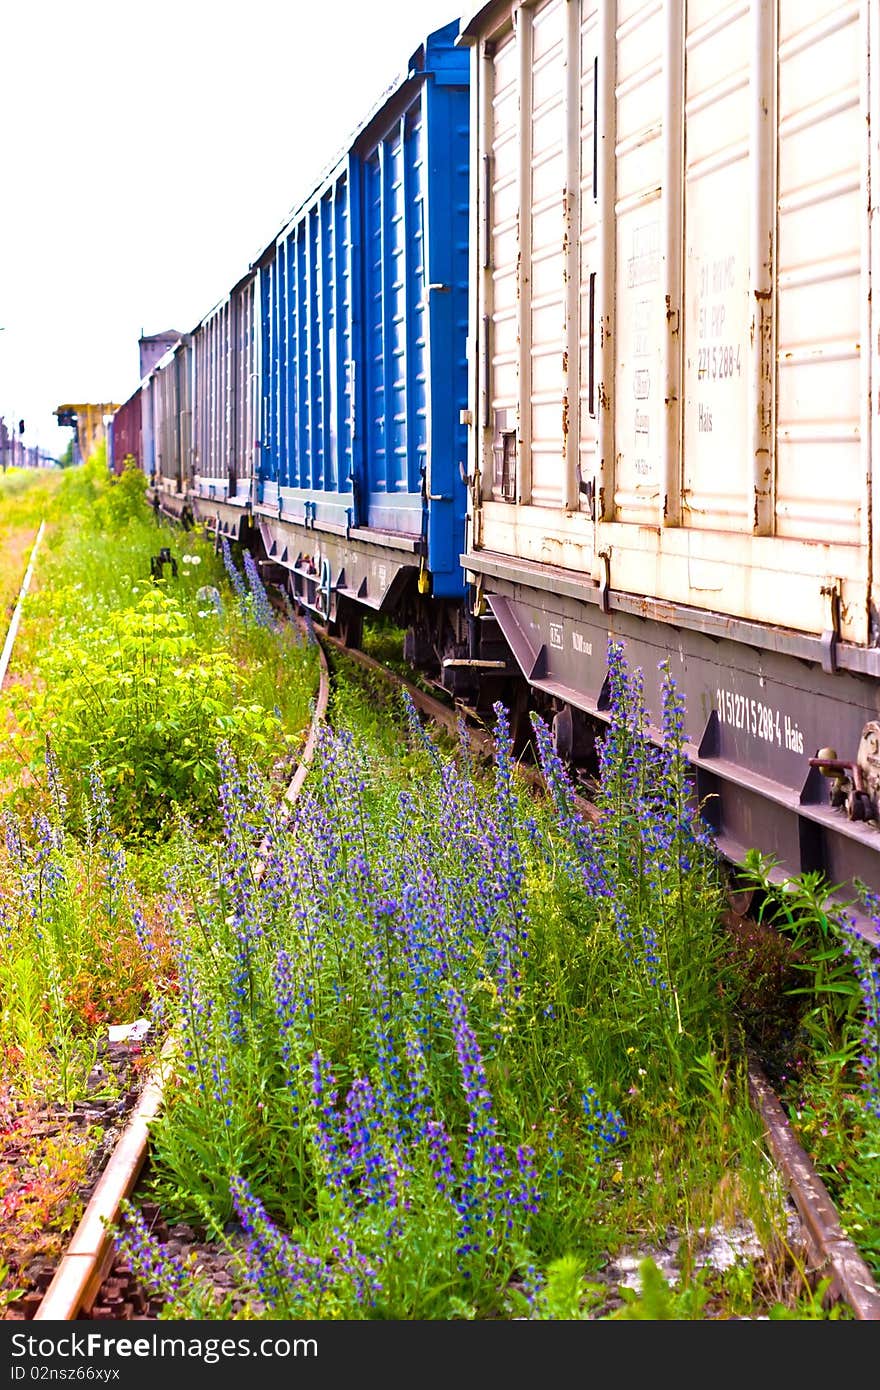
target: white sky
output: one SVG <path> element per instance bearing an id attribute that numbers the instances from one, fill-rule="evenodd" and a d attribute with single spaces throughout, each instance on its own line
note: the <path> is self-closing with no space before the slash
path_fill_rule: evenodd
<path id="1" fill-rule="evenodd" d="M 0 0 L 0 413 L 9 421 L 25 418 L 25 442 L 61 454 L 72 434 L 56 425 L 52 412 L 62 402 L 124 402 L 138 385 L 138 337 L 171 328 L 187 332 L 227 292 L 281 225 L 429 32 L 477 8 L 468 0 L 100 0 Z"/>

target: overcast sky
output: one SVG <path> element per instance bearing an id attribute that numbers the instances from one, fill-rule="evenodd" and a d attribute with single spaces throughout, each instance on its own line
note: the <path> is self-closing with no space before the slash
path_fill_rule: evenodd
<path id="1" fill-rule="evenodd" d="M 59 455 L 72 435 L 53 421 L 54 407 L 69 402 L 124 402 L 138 385 L 138 337 L 172 328 L 187 332 L 223 296 L 280 228 L 288 211 L 303 197 L 428 32 L 477 8 L 465 0 L 177 0 L 0 0 L 0 415 L 26 423 L 25 441 Z"/>

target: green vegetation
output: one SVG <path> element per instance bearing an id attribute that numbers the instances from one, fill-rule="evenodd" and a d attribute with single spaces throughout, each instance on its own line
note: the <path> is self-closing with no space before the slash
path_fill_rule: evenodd
<path id="1" fill-rule="evenodd" d="M 685 799 L 679 698 L 667 673 L 663 720 L 668 744 L 657 754 L 644 743 L 639 681 L 612 649 L 615 712 L 603 750 L 599 826 L 581 823 L 545 726 L 535 728 L 552 801 L 537 807 L 518 783 L 504 709 L 496 706 L 496 755 L 488 776 L 476 771 L 465 736 L 453 755 L 429 739 L 411 707 L 402 726 L 378 720 L 372 693 L 340 680 L 317 762 L 287 829 L 277 823 L 264 788 L 226 755 L 223 784 L 223 849 L 209 860 L 195 843 L 183 846 L 168 929 L 179 967 L 179 1081 L 153 1133 L 153 1191 L 169 1219 L 188 1219 L 231 1247 L 248 1317 L 399 1318 L 746 1317 L 811 1295 L 802 1257 L 789 1243 L 785 1195 L 774 1179 L 747 1096 L 735 1004 L 739 979 L 721 957 L 722 888 L 704 829 Z M 205 1281 L 162 1249 L 132 1210 L 120 1238 L 127 1257 L 173 1318 L 228 1314 Z M 647 1261 L 640 1295 L 609 1302 L 609 1287 L 585 1276 L 616 1254 L 663 1238 L 679 1232 L 675 1289 Z M 744 1224 L 758 1241 L 761 1257 L 720 1270 L 700 1263 L 709 1232 Z"/>
<path id="2" fill-rule="evenodd" d="M 6 625 L 12 616 L 33 544 L 41 522 L 46 519 L 48 526 L 57 514 L 61 480 L 60 473 L 15 469 L 0 475 L 0 628 L 3 634 L 0 643 L 5 639 Z"/>
<path id="3" fill-rule="evenodd" d="M 5 846 L 0 852 L 0 918 L 5 932 L 0 965 L 0 1089 L 12 1083 L 16 1097 L 75 1100 L 83 1095 L 107 1023 L 132 1021 L 152 1006 L 156 970 L 173 989 L 173 963 L 141 949 L 144 931 L 161 942 L 161 899 L 183 817 L 189 834 L 207 846 L 218 825 L 219 741 L 233 738 L 280 795 L 309 719 L 317 669 L 315 653 L 293 628 L 258 623 L 255 594 L 231 590 L 224 565 L 204 536 L 159 528 L 144 500 L 144 477 L 133 467 L 112 479 L 99 451 L 86 467 L 64 473 L 3 480 L 17 510 L 4 512 L 9 524 L 46 515 L 51 522 L 28 597 L 3 702 L 4 735 L 0 750 Z M 151 576 L 151 560 L 165 546 L 173 557 L 160 578 Z"/>
<path id="4" fill-rule="evenodd" d="M 774 861 L 756 852 L 750 855 L 741 879 L 757 894 L 753 912 L 764 932 L 751 938 L 743 960 L 750 982 L 766 973 L 777 980 L 777 1013 L 769 1031 L 753 1012 L 746 1015 L 755 1045 L 768 1057 L 768 1069 L 804 1147 L 811 1156 L 839 1212 L 844 1229 L 858 1247 L 875 1276 L 880 1279 L 880 961 L 877 950 L 853 930 L 852 911 L 856 906 L 880 934 L 880 899 L 864 886 L 859 899 L 842 906 L 839 893 L 820 874 L 805 874 L 773 884 Z"/>
<path id="5" fill-rule="evenodd" d="M 5 1001 L 0 1023 L 0 1055 L 4 1062 L 0 1083 L 14 1082 L 15 1095 L 29 1101 L 55 1096 L 67 1105 L 84 1096 L 108 1023 L 135 1020 L 151 1007 L 155 963 L 165 959 L 158 922 L 153 933 L 159 945 L 151 958 L 138 943 L 155 911 L 141 901 L 128 877 L 125 849 L 111 829 L 107 797 L 96 766 L 92 768 L 89 793 L 72 817 L 55 758 L 47 749 L 45 774 L 51 801 L 46 811 L 33 814 L 28 830 L 9 810 L 5 814 L 5 851 L 0 858 L 0 908 L 5 944 L 0 963 L 0 996 Z M 73 823 L 82 828 L 71 834 Z"/>
<path id="6" fill-rule="evenodd" d="M 83 1209 L 83 1186 L 102 1134 L 101 1125 L 44 1138 L 45 1112 L 100 1096 L 119 1100 L 106 1059 L 108 1026 L 146 1018 L 153 1028 L 140 1060 L 148 1064 L 164 1034 L 163 991 L 175 991 L 177 964 L 165 937 L 163 896 L 175 867 L 180 823 L 207 850 L 217 825 L 218 739 L 230 737 L 247 749 L 277 799 L 304 735 L 316 682 L 316 654 L 295 631 L 266 621 L 265 595 L 255 572 L 246 586 L 230 555 L 225 566 L 204 536 L 158 526 L 144 500 L 144 480 L 134 468 L 110 478 L 100 451 L 87 466 L 65 472 L 9 474 L 0 481 L 4 593 L 16 596 L 39 522 L 47 524 L 3 697 L 0 772 L 3 830 L 0 869 L 0 1264 L 5 1289 L 0 1308 L 28 1287 L 30 1261 L 55 1257 Z M 166 546 L 174 560 L 154 575 L 150 561 Z"/>
<path id="7" fill-rule="evenodd" d="M 745 1044 L 757 1039 L 855 1239 L 875 1268 L 880 1267 L 880 991 L 876 955 L 851 933 L 820 879 L 803 877 L 777 892 L 759 855 L 749 867 L 759 919 L 724 934 L 727 900 L 709 835 L 686 794 L 682 703 L 668 669 L 662 673 L 661 748 L 646 743 L 641 679 L 610 646 L 610 724 L 599 755 L 598 824 L 583 824 L 545 724 L 533 722 L 549 797 L 537 804 L 517 775 L 505 709 L 495 706 L 495 762 L 479 766 L 466 738 L 431 740 L 410 704 L 390 719 L 371 678 L 352 678 L 339 660 L 330 722 L 290 824 L 280 798 L 309 718 L 317 654 L 295 629 L 276 625 L 251 557 L 155 522 L 137 469 L 112 479 L 100 459 L 29 485 L 2 479 L 0 525 L 50 524 L 16 652 L 0 754 L 6 844 L 0 850 L 0 1102 L 74 1101 L 86 1094 L 107 1023 L 149 1018 L 155 1044 L 172 1028 L 179 1052 L 176 1080 L 154 1131 L 150 1180 L 164 1211 L 228 1245 L 244 1317 L 692 1320 L 729 1317 L 841 1318 L 789 1236 L 789 1209 L 746 1092 Z M 124 1253 L 171 1318 L 231 1316 L 231 1298 L 164 1250 L 132 1208 L 118 1235 Z M 3 1188 L 0 1201 L 28 1227 L 70 1228 L 82 1155 L 75 1140 L 61 1139 L 58 1182 Z M 753 1251 L 713 1265 L 706 1248 L 719 1233 L 746 1233 Z M 398 651 L 399 633 L 368 624 L 364 642 L 375 652 Z M 639 1289 L 615 1279 L 610 1261 L 639 1252 Z M 0 1238 L 0 1264 L 11 1284 L 21 1281 L 20 1254 Z M 675 1276 L 644 1251 L 675 1244 Z"/>
<path id="8" fill-rule="evenodd" d="M 169 830 L 178 807 L 207 828 L 216 822 L 218 778 L 217 743 L 227 738 L 265 770 L 290 760 L 307 720 L 316 671 L 315 656 L 294 628 L 272 629 L 254 622 L 254 609 L 228 590 L 222 562 L 202 535 L 158 528 L 144 501 L 144 475 L 133 466 L 111 480 L 98 453 L 86 468 L 65 473 L 59 503 L 64 520 L 50 538 L 19 639 L 14 664 L 29 680 L 11 687 L 6 740 L 0 755 L 0 777 L 24 767 L 32 780 L 40 774 L 44 733 L 49 730 L 59 764 L 72 782 L 71 806 L 80 807 L 94 759 L 110 791 L 113 825 L 128 838 Z M 165 546 L 172 556 L 158 581 L 151 576 L 151 560 Z"/>

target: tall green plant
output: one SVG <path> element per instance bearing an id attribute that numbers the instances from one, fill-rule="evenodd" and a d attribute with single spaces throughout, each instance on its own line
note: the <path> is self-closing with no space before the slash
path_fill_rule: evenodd
<path id="1" fill-rule="evenodd" d="M 110 828 L 106 794 L 96 767 L 92 770 L 89 791 L 80 810 L 82 837 L 70 835 L 66 798 L 51 749 L 47 748 L 49 810 L 34 815 L 26 827 L 10 812 L 5 813 L 5 842 L 0 858 L 0 927 L 3 933 L 3 950 L 0 954 L 0 1056 L 17 1063 L 16 1088 L 24 1094 L 50 1094 L 68 1103 L 83 1094 L 99 1041 L 108 1022 L 131 1022 L 148 1004 L 160 957 L 145 949 L 143 912 L 127 878 L 125 852 Z"/>
<path id="2" fill-rule="evenodd" d="M 180 985 L 181 1079 L 153 1137 L 155 1187 L 167 1209 L 219 1234 L 235 1218 L 245 1235 L 245 1279 L 266 1316 L 403 1317 L 502 1316 L 512 1308 L 559 1309 L 579 1296 L 556 1262 L 573 1252 L 590 1259 L 632 1222 L 697 1224 L 746 1191 L 735 1171 L 756 1161 L 756 1132 L 737 1118 L 745 1090 L 721 1081 L 732 1040 L 729 1000 L 712 969 L 719 894 L 705 832 L 685 797 L 678 703 L 668 696 L 670 744 L 658 754 L 629 741 L 626 768 L 607 754 L 614 806 L 594 833 L 575 820 L 565 779 L 550 777 L 561 825 L 522 799 L 505 711 L 496 706 L 496 751 L 490 778 L 479 775 L 462 734 L 462 758 L 440 752 L 408 707 L 409 741 L 367 743 L 349 727 L 322 734 L 317 761 L 289 827 L 280 824 L 258 779 L 224 755 L 221 788 L 223 839 L 215 860 L 192 842 L 180 864 L 172 903 Z M 327 1265 L 329 1232 L 344 1255 Z M 618 896 L 628 912 L 625 932 L 613 908 Z"/>

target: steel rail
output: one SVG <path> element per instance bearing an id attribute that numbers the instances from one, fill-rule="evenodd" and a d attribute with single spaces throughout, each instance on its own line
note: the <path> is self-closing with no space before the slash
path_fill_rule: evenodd
<path id="1" fill-rule="evenodd" d="M 750 1055 L 748 1077 L 750 1096 L 763 1121 L 769 1146 L 801 1217 L 809 1255 L 815 1276 L 829 1275 L 831 1279 L 828 1291 L 831 1300 L 844 1302 L 853 1313 L 856 1320 L 880 1320 L 880 1290 L 854 1242 L 846 1236 L 831 1197 L 807 1153 L 803 1150 L 785 1113 L 757 1059 Z"/>
<path id="2" fill-rule="evenodd" d="M 39 1305 L 32 1320 L 75 1320 L 82 1311 L 90 1312 L 114 1259 L 115 1245 L 112 1228 L 118 1218 L 122 1202 L 132 1194 L 149 1148 L 149 1124 L 160 1111 L 166 1084 L 173 1073 L 177 1041 L 173 1035 L 166 1039 L 157 1067 L 149 1077 L 91 1197 L 70 1242 Z M 319 728 L 326 716 L 329 698 L 329 671 L 323 650 L 317 643 L 320 666 L 319 688 L 307 737 L 294 774 L 283 796 L 291 812 L 315 754 Z M 263 874 L 266 844 L 263 840 L 258 850 L 253 874 L 257 883 Z"/>
<path id="3" fill-rule="evenodd" d="M 24 600 L 27 594 L 33 573 L 36 556 L 45 528 L 45 521 L 41 521 L 37 534 L 32 547 L 24 577 L 9 626 L 0 659 L 0 688 L 2 688 L 18 631 L 22 614 Z"/>

